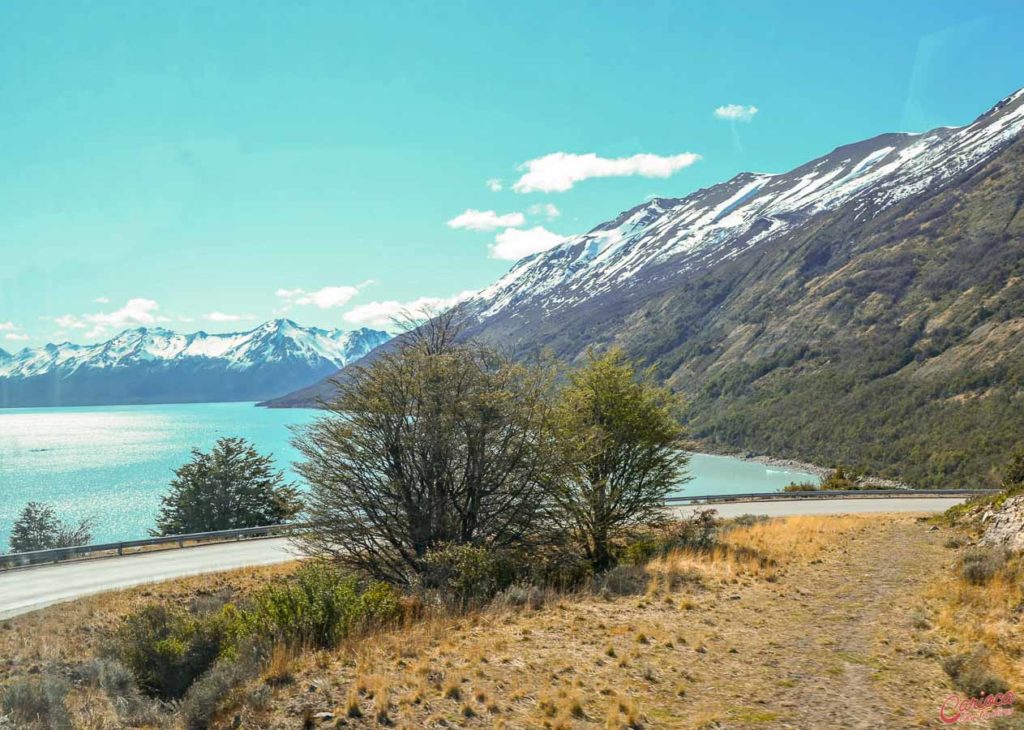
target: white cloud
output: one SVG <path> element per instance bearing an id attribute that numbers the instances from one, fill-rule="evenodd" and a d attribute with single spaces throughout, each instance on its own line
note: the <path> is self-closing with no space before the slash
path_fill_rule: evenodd
<path id="1" fill-rule="evenodd" d="M 571 189 L 576 183 L 592 178 L 630 176 L 637 175 L 650 178 L 666 178 L 678 171 L 695 163 L 701 156 L 690 152 L 669 156 L 661 156 L 653 154 L 639 154 L 623 158 L 602 158 L 593 153 L 579 154 L 556 152 L 523 163 L 516 168 L 525 173 L 513 184 L 513 190 L 518 193 L 541 192 L 563 192 Z"/>
<path id="2" fill-rule="evenodd" d="M 127 301 L 125 305 L 119 309 L 109 313 L 102 313 L 84 316 L 84 320 L 99 327 L 126 327 L 134 325 L 149 325 L 169 321 L 166 317 L 159 316 L 155 313 L 159 308 L 159 304 L 154 300 L 142 298 L 134 298 Z"/>
<path id="3" fill-rule="evenodd" d="M 535 253 L 547 250 L 564 242 L 568 238 L 547 230 L 540 225 L 530 229 L 514 229 L 510 228 L 497 235 L 490 249 L 492 258 L 507 260 L 517 260 Z"/>
<path id="4" fill-rule="evenodd" d="M 102 296 L 93 300 L 94 303 L 104 304 L 108 304 L 111 300 L 108 297 Z"/>
<path id="5" fill-rule="evenodd" d="M 275 291 L 276 296 L 284 300 L 289 305 L 298 305 L 302 306 L 313 305 L 323 309 L 327 309 L 344 305 L 359 293 L 359 287 L 353 286 L 328 286 L 315 291 L 307 291 L 299 288 L 291 289 L 281 288 Z"/>
<path id="6" fill-rule="evenodd" d="M 493 178 L 486 181 L 486 185 L 490 191 L 494 192 L 498 192 L 502 191 L 503 187 L 502 179 Z"/>
<path id="7" fill-rule="evenodd" d="M 86 323 L 82 322 L 79 318 L 73 315 L 64 315 L 54 318 L 54 322 L 62 329 L 82 329 L 86 327 Z"/>
<path id="8" fill-rule="evenodd" d="M 546 203 L 544 204 L 538 204 L 530 206 L 528 210 L 531 215 L 538 216 L 542 215 L 546 217 L 550 220 L 558 217 L 561 215 L 561 211 L 552 203 Z"/>
<path id="9" fill-rule="evenodd" d="M 207 320 L 214 322 L 235 322 L 254 319 L 253 315 L 246 314 L 240 315 L 218 312 L 220 311 L 214 311 L 204 315 Z"/>
<path id="10" fill-rule="evenodd" d="M 137 326 L 145 326 L 171 321 L 168 317 L 157 314 L 160 305 L 154 300 L 143 298 L 134 298 L 127 301 L 123 307 L 112 312 L 106 313 L 87 314 L 79 316 L 68 314 L 52 318 L 53 322 L 62 330 L 74 329 L 78 330 L 90 328 L 85 334 L 85 337 L 94 338 L 105 334 L 109 328 L 121 329 Z"/>
<path id="11" fill-rule="evenodd" d="M 716 118 L 735 121 L 743 121 L 750 122 L 759 111 L 757 107 L 752 105 L 746 106 L 738 104 L 730 104 L 718 107 L 713 111 Z"/>
<path id="12" fill-rule="evenodd" d="M 280 288 L 275 291 L 275 295 L 280 298 L 287 299 L 293 299 L 301 296 L 304 292 L 304 290 L 299 288 L 293 289 Z"/>
<path id="13" fill-rule="evenodd" d="M 520 212 L 516 212 L 500 215 L 493 210 L 481 211 L 473 209 L 468 209 L 446 223 L 450 228 L 488 231 L 504 227 L 516 227 L 525 224 L 525 216 Z"/>
<path id="14" fill-rule="evenodd" d="M 393 327 L 396 320 L 402 321 L 410 318 L 414 320 L 424 319 L 432 314 L 442 311 L 470 298 L 477 292 L 465 291 L 451 297 L 422 297 L 404 303 L 394 300 L 372 302 L 355 307 L 344 315 L 344 319 L 349 323 L 365 326 L 383 328 Z"/>
<path id="15" fill-rule="evenodd" d="M 0 322 L 0 331 L 5 333 L 4 338 L 9 341 L 22 341 L 29 340 L 30 336 L 20 331 L 21 329 L 19 325 L 17 325 L 11 321 L 4 322 Z"/>

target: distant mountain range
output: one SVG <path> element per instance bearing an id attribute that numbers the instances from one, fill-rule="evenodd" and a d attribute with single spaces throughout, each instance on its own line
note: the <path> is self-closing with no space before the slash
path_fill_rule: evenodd
<path id="1" fill-rule="evenodd" d="M 1024 92 L 1007 97 L 966 127 L 943 127 L 921 134 L 887 134 L 845 146 L 783 174 L 745 173 L 682 198 L 655 198 L 550 250 L 518 261 L 505 276 L 467 302 L 468 332 L 527 353 L 544 348 L 571 362 L 592 346 L 620 345 L 690 399 L 690 431 L 707 445 L 830 463 L 843 462 L 922 484 L 981 484 L 1024 431 Z M 307 405 L 329 390 L 323 383 L 274 401 L 270 405 Z"/>
<path id="2" fill-rule="evenodd" d="M 180 334 L 161 328 L 128 329 L 108 341 L 92 345 L 78 345 L 67 342 L 25 349 L 13 354 L 0 350 L 0 407 L 57 406 L 263 400 L 313 383 L 354 361 L 389 339 L 388 333 L 365 328 L 353 331 L 301 327 L 291 320 L 278 319 L 246 332 L 227 334 Z"/>

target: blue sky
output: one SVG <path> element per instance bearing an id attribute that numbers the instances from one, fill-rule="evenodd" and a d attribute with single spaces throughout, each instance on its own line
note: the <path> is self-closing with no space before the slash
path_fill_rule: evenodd
<path id="1" fill-rule="evenodd" d="M 781 172 L 840 145 L 884 132 L 964 124 L 1024 83 L 1024 10 L 1015 2 L 704 3 L 244 2 L 2 2 L 0 15 L 0 346 L 9 351 L 54 340 L 91 341 L 136 324 L 155 323 L 183 331 L 232 331 L 281 314 L 313 326 L 379 325 L 395 307 L 427 297 L 440 301 L 489 284 L 519 255 L 590 228 L 652 195 L 679 196 L 746 170 Z"/>

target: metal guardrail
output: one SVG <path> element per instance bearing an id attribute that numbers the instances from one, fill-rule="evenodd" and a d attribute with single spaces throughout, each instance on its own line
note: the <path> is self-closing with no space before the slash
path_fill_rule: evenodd
<path id="1" fill-rule="evenodd" d="M 998 489 L 909 489 L 824 490 L 780 492 L 768 492 L 733 494 L 667 497 L 666 501 L 674 504 L 746 501 L 780 501 L 802 499 L 830 499 L 840 497 L 887 497 L 910 498 L 977 496 L 998 493 Z"/>
<path id="2" fill-rule="evenodd" d="M 166 536 L 89 545 L 42 550 L 0 555 L 0 568 L 18 567 L 35 564 L 60 561 L 91 554 L 116 552 L 117 555 L 123 555 L 125 550 L 129 549 L 164 545 L 182 547 L 189 542 L 200 542 L 238 540 L 265 537 L 276 534 L 289 533 L 299 525 L 274 525 Z"/>
<path id="3" fill-rule="evenodd" d="M 0 569 L 61 561 L 93 554 L 114 552 L 122 556 L 127 549 L 164 545 L 182 547 L 188 542 L 206 542 L 248 538 L 257 538 L 290 532 L 301 526 L 293 524 L 255 527 L 148 538 L 134 540 L 0 555 Z M 958 489 L 936 490 L 900 489 L 878 489 L 874 490 L 825 490 L 786 492 L 768 492 L 667 497 L 665 501 L 671 504 L 709 504 L 742 501 L 779 501 L 805 499 L 828 499 L 840 497 L 897 497 L 902 498 L 974 496 L 997 493 L 998 489 Z"/>

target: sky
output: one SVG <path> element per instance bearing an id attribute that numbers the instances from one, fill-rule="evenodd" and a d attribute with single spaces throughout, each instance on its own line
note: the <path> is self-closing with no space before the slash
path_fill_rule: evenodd
<path id="1" fill-rule="evenodd" d="M 654 196 L 677 197 L 746 171 L 783 172 L 842 144 L 884 133 L 965 124 L 1024 84 L 1024 9 L 1019 2 L 643 2 L 274 2 L 23 2 L 0 0 L 0 348 L 11 351 L 48 342 L 102 340 L 129 326 L 161 326 L 180 331 L 239 332 L 276 316 L 322 327 L 386 327 L 398 310 L 449 303 L 498 279 L 519 256 L 550 247 Z"/>

